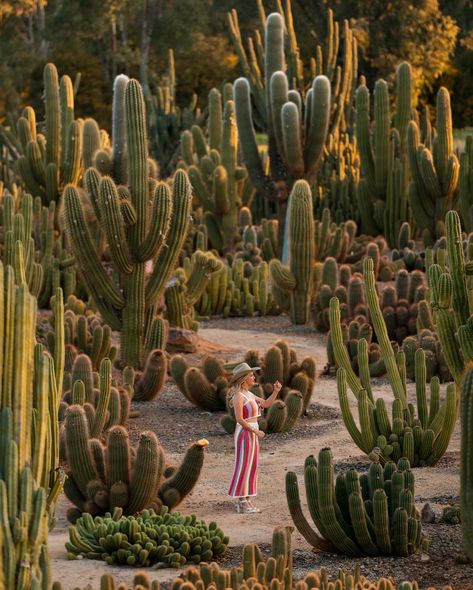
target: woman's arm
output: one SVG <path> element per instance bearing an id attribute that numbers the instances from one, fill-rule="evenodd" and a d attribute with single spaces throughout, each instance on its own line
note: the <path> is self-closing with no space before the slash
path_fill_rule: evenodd
<path id="1" fill-rule="evenodd" d="M 234 407 L 235 417 L 238 424 L 239 424 L 246 430 L 253 433 L 256 431 L 251 427 L 249 422 L 243 418 L 243 412 L 244 398 L 239 392 L 234 395 Z"/>
<path id="2" fill-rule="evenodd" d="M 271 395 L 266 399 L 265 400 L 261 399 L 260 403 L 260 407 L 265 408 L 269 408 L 274 402 L 282 387 L 282 385 L 278 382 L 280 381 L 276 381 L 273 386 L 273 391 Z"/>

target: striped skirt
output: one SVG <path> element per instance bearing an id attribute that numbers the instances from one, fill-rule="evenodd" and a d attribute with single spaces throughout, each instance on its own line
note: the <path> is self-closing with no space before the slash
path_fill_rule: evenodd
<path id="1" fill-rule="evenodd" d="M 234 435 L 235 447 L 235 462 L 234 471 L 229 490 L 228 495 L 234 497 L 242 497 L 255 496 L 257 492 L 257 472 L 259 457 L 259 438 L 254 434 L 245 429 L 237 423 Z M 254 424 L 254 429 L 258 430 L 258 425 Z"/>

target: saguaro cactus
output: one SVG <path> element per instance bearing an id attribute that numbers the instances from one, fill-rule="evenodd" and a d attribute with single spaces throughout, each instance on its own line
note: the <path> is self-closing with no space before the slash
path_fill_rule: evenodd
<path id="1" fill-rule="evenodd" d="M 289 228 L 290 262 L 289 267 L 283 266 L 279 260 L 274 259 L 270 264 L 271 276 L 272 280 L 278 288 L 289 293 L 291 321 L 296 324 L 304 324 L 309 322 L 309 311 L 312 291 L 313 269 L 313 264 L 315 256 L 314 223 L 312 213 L 312 199 L 309 185 L 306 181 L 300 180 L 295 184 L 290 196 L 288 213 L 289 217 Z"/>
<path id="2" fill-rule="evenodd" d="M 114 329 L 121 330 L 121 359 L 125 364 L 138 368 L 143 364 L 143 352 L 145 345 L 146 319 L 154 320 L 153 307 L 164 291 L 167 281 L 174 269 L 185 238 L 190 217 L 191 199 L 191 187 L 185 171 L 177 171 L 173 178 L 172 191 L 166 183 L 150 179 L 145 122 L 145 109 L 141 86 L 136 80 L 129 80 L 126 84 L 124 96 L 124 109 L 126 124 L 126 141 L 128 190 L 116 186 L 112 179 L 106 176 L 101 178 L 97 170 L 89 169 L 86 174 L 89 195 L 101 223 L 118 276 L 118 283 L 103 267 L 95 249 L 85 222 L 81 199 L 75 187 L 67 185 L 64 196 L 66 228 L 84 283 L 107 323 Z M 153 270 L 148 274 L 146 270 L 147 260 L 154 260 Z"/>
<path id="3" fill-rule="evenodd" d="M 73 84 L 69 76 L 65 75 L 59 79 L 55 64 L 49 63 L 44 66 L 43 77 L 44 87 L 45 121 L 42 133 L 37 133 L 36 116 L 35 111 L 30 107 L 25 108 L 17 124 L 17 139 L 9 144 L 11 157 L 16 161 L 17 169 L 27 189 L 34 197 L 39 196 L 45 204 L 59 200 L 62 189 L 67 183 L 78 184 L 82 171 L 82 123 L 74 118 L 74 95 Z"/>

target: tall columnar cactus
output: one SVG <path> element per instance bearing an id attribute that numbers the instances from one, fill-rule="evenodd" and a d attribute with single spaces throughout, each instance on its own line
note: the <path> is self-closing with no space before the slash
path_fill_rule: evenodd
<path id="1" fill-rule="evenodd" d="M 17 170 L 28 192 L 35 197 L 40 196 L 44 204 L 59 200 L 62 189 L 67 183 L 78 185 L 82 171 L 82 122 L 74 119 L 74 91 L 71 79 L 66 75 L 59 80 L 57 69 L 54 64 L 48 63 L 44 68 L 43 74 L 45 111 L 44 126 L 38 134 L 35 111 L 30 107 L 26 107 L 17 123 L 17 136 L 9 151 L 12 159 L 16 161 Z"/>
<path id="2" fill-rule="evenodd" d="M 259 3 L 260 28 L 255 31 L 254 38 L 247 38 L 248 49 L 245 48 L 238 22 L 238 15 L 235 9 L 228 14 L 229 32 L 244 75 L 250 84 L 254 107 L 254 120 L 257 127 L 261 129 L 265 128 L 271 115 L 271 106 L 267 100 L 270 82 L 269 73 L 286 68 L 277 67 L 282 60 L 287 63 L 287 77 L 290 87 L 302 93 L 310 86 L 310 80 L 305 77 L 307 71 L 311 77 L 321 74 L 326 75 L 337 91 L 332 98 L 333 121 L 331 131 L 335 134 L 338 127 L 343 128 L 350 123 L 352 115 L 351 109 L 354 90 L 357 78 L 357 42 L 346 20 L 343 25 L 343 33 L 335 20 L 332 9 L 327 10 L 327 34 L 322 45 L 316 45 L 315 56 L 311 57 L 307 68 L 303 67 L 293 21 L 291 2 L 286 0 L 283 12 L 281 4 L 277 6 L 281 18 L 276 19 L 272 14 L 267 18 L 262 2 Z M 297 95 L 291 90 L 291 99 L 297 102 Z M 281 33 L 284 33 L 284 42 L 281 43 Z M 264 40 L 259 30 L 265 31 Z M 342 62 L 343 66 L 337 66 L 338 59 Z"/>
<path id="3" fill-rule="evenodd" d="M 76 276 L 73 259 L 63 246 L 61 238 L 54 229 L 53 222 L 55 216 L 56 202 L 51 200 L 49 207 L 42 206 L 40 197 L 33 198 L 29 193 L 22 196 L 20 210 L 15 212 L 16 206 L 13 195 L 5 194 L 0 205 L 1 224 L 3 231 L 3 262 L 17 269 L 24 268 L 25 277 L 30 293 L 38 298 L 38 305 L 42 308 L 49 307 L 50 299 L 60 285 L 66 297 L 74 292 L 76 285 Z"/>
<path id="4" fill-rule="evenodd" d="M 460 495 L 461 501 L 462 526 L 463 534 L 463 544 L 466 552 L 470 560 L 473 560 L 473 365 L 469 364 L 464 374 L 461 389 L 461 464 L 460 479 L 461 491 Z"/>
<path id="5" fill-rule="evenodd" d="M 312 213 L 312 203 L 310 187 L 306 181 L 300 180 L 295 183 L 291 193 L 288 210 L 289 225 L 288 232 L 289 236 L 290 258 L 289 267 L 283 266 L 279 260 L 275 259 L 270 263 L 271 278 L 277 288 L 288 293 L 290 302 L 290 309 L 291 321 L 295 324 L 304 324 L 309 322 L 309 311 L 313 285 L 313 263 L 315 255 L 314 224 Z"/>
<path id="6" fill-rule="evenodd" d="M 64 382 L 68 384 L 68 388 L 64 392 L 60 406 L 59 420 L 63 421 L 69 407 L 73 405 L 79 405 L 84 407 L 86 414 L 91 435 L 96 438 L 100 438 L 104 432 L 116 424 L 125 425 L 127 421 L 130 408 L 131 394 L 125 387 L 116 387 L 111 378 L 111 361 L 107 358 L 102 359 L 100 366 L 100 372 L 94 374 L 91 361 L 86 355 L 82 354 L 77 356 L 72 367 L 71 373 L 66 373 Z M 62 427 L 61 434 L 61 452 L 65 447 L 65 431 Z"/>
<path id="7" fill-rule="evenodd" d="M 182 131 L 188 130 L 194 125 L 202 125 L 205 116 L 198 107 L 197 94 L 192 95 L 187 106 L 181 107 L 177 104 L 181 102 L 177 94 L 177 85 L 173 50 L 169 48 L 167 72 L 157 80 L 153 92 L 148 87 L 144 88 L 147 111 L 147 124 L 152 156 L 158 161 L 164 176 L 171 174 L 175 167 L 178 156 Z"/>
<path id="8" fill-rule="evenodd" d="M 469 257 L 466 261 L 462 237 L 460 218 L 457 212 L 449 211 L 445 218 L 447 253 L 447 266 L 438 264 L 430 264 L 428 270 L 428 281 L 430 292 L 429 304 L 432 311 L 435 326 L 448 367 L 457 385 L 461 382 L 465 363 L 473 361 L 473 303 L 472 290 L 468 279 L 473 263 Z"/>
<path id="9" fill-rule="evenodd" d="M 410 170 L 412 181 L 409 187 L 409 201 L 412 212 L 418 227 L 423 230 L 425 241 L 430 243 L 445 234 L 445 226 L 444 222 L 446 213 L 453 208 L 456 202 L 459 177 L 459 161 L 453 150 L 453 131 L 449 91 L 443 87 L 437 92 L 437 132 L 431 148 L 421 143 L 419 127 L 415 121 L 409 122 L 407 146 Z"/>
<path id="10" fill-rule="evenodd" d="M 195 125 L 190 130 L 183 133 L 181 140 L 182 159 L 178 166 L 187 170 L 197 200 L 204 210 L 203 221 L 207 227 L 208 237 L 212 247 L 221 251 L 232 251 L 238 236 L 239 212 L 242 206 L 249 207 L 254 193 L 245 168 L 240 165 L 238 136 L 235 118 L 235 108 L 233 100 L 226 100 L 222 114 L 222 99 L 219 91 L 214 88 L 209 95 L 209 110 L 208 135 L 206 139 L 201 128 Z"/>
<path id="11" fill-rule="evenodd" d="M 370 135 L 370 101 L 368 88 L 363 83 L 356 91 L 356 130 L 361 162 L 361 171 L 363 178 L 358 188 L 361 223 L 363 230 L 370 235 L 384 234 L 390 247 L 397 245 L 397 238 L 401 224 L 408 220 L 407 165 L 404 149 L 407 125 L 411 116 L 411 69 L 408 63 L 404 62 L 397 69 L 397 80 L 396 113 L 393 120 L 394 130 L 391 126 L 388 85 L 384 80 L 378 80 L 375 85 L 374 94 L 374 117 L 372 139 Z"/>
<path id="12" fill-rule="evenodd" d="M 331 449 L 323 449 L 319 452 L 318 461 L 312 456 L 307 457 L 304 466 L 304 476 L 308 507 L 318 531 L 313 530 L 302 511 L 296 473 L 288 472 L 286 476 L 286 497 L 294 523 L 306 540 L 317 549 L 330 549 L 352 556 L 371 555 L 395 555 L 405 557 L 416 552 L 419 548 L 423 539 L 419 510 L 414 505 L 414 477 L 408 460 L 403 458 L 397 464 L 389 463 L 384 468 L 378 463 L 371 463 L 368 474 L 359 477 L 355 470 L 338 475 L 335 482 Z"/>
<path id="13" fill-rule="evenodd" d="M 147 329 L 146 322 L 154 319 L 153 308 L 163 293 L 167 282 L 175 268 L 181 248 L 184 242 L 190 217 L 191 199 L 191 187 L 185 171 L 177 171 L 174 176 L 171 190 L 166 183 L 150 179 L 145 121 L 145 109 L 141 86 L 136 80 L 128 80 L 124 94 L 124 110 L 126 125 L 126 156 L 128 188 L 118 187 L 110 177 L 102 176 L 93 168 L 86 172 L 86 181 L 90 199 L 100 220 L 117 274 L 118 282 L 103 266 L 97 254 L 85 222 L 81 198 L 75 186 L 67 185 L 64 195 L 64 213 L 66 229 L 85 285 L 105 320 L 112 328 L 121 331 L 121 358 L 124 363 L 137 368 L 142 366 Z M 148 275 L 146 261 L 154 260 L 153 269 Z"/>
<path id="14" fill-rule="evenodd" d="M 473 232 L 473 136 L 469 135 L 465 141 L 465 151 L 461 153 L 460 158 L 459 187 L 459 209 L 464 229 L 468 232 Z"/>
<path id="15" fill-rule="evenodd" d="M 224 317 L 233 316 L 245 316 L 252 317 L 255 313 L 261 315 L 276 314 L 281 313 L 275 302 L 268 282 L 269 272 L 268 264 L 264 261 L 255 266 L 248 261 L 243 262 L 243 259 L 238 257 L 233 260 L 231 267 L 225 266 L 218 271 L 213 273 L 205 291 L 195 305 L 197 313 L 201 316 L 220 315 L 221 313 Z"/>
<path id="16" fill-rule="evenodd" d="M 336 134 L 347 106 L 351 104 L 353 79 L 355 63 L 352 34 L 347 22 L 345 26 L 345 47 L 343 68 L 336 68 L 336 72 L 320 58 L 311 70 L 313 81 L 308 91 L 304 90 L 310 85 L 304 83 L 296 38 L 292 26 L 291 9 L 289 3 L 284 17 L 278 13 L 273 13 L 264 19 L 265 41 L 259 43 L 258 58 L 251 50 L 248 57 L 244 51 L 237 23 L 236 11 L 229 18 L 232 34 L 246 77 L 237 79 L 234 85 L 234 92 L 237 124 L 243 157 L 253 185 L 265 202 L 265 215 L 271 212 L 270 203 L 276 203 L 279 220 L 280 243 L 282 247 L 286 218 L 286 202 L 295 180 L 303 178 L 312 184 L 322 164 L 325 143 L 329 133 Z M 265 169 L 256 141 L 255 125 L 268 133 L 269 174 Z M 285 44 L 285 31 L 289 32 L 289 70 L 286 66 Z M 332 95 L 332 83 L 336 93 Z"/>
<path id="17" fill-rule="evenodd" d="M 47 542 L 48 527 L 53 518 L 55 503 L 60 492 L 57 414 L 64 364 L 63 303 L 60 288 L 56 292 L 53 309 L 58 326 L 55 349 L 51 356 L 35 339 L 35 328 L 37 305 L 36 298 L 29 293 L 24 274 L 20 272 L 16 282 L 13 267 L 0 265 L 0 293 L 2 300 L 0 328 L 0 381 L 1 385 L 0 404 L 0 529 L 1 533 L 0 586 L 7 588 L 47 588 L 51 582 Z"/>
<path id="18" fill-rule="evenodd" d="M 349 356 L 343 341 L 338 300 L 333 298 L 330 304 L 330 317 L 331 339 L 335 358 L 340 368 L 337 374 L 338 394 L 344 423 L 357 446 L 370 456 L 377 455 L 381 461 L 397 460 L 402 456 L 407 457 L 413 466 L 435 464 L 446 450 L 455 425 L 458 402 L 455 384 L 448 384 L 445 399 L 440 403 L 440 390 L 438 378 L 432 378 L 430 386 L 430 404 L 427 400 L 425 355 L 422 349 L 416 351 L 415 368 L 417 415 L 413 404 L 408 403 L 404 353 L 394 353 L 382 314 L 375 284 L 372 259 L 366 258 L 364 262 L 364 278 L 366 298 L 372 323 L 377 337 L 394 397 L 392 408 L 392 422 L 389 421 L 384 399 L 374 399 L 369 372 L 368 345 L 364 339 L 358 340 L 359 379 L 352 368 Z M 357 401 L 360 427 L 356 424 L 349 406 L 347 391 L 347 382 Z"/>

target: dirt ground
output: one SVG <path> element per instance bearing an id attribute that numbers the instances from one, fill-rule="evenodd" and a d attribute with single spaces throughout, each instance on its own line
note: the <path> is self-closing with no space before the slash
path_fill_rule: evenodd
<path id="1" fill-rule="evenodd" d="M 292 524 L 287 506 L 284 488 L 285 473 L 290 469 L 302 476 L 304 458 L 326 446 L 332 449 L 337 471 L 355 466 L 360 472 L 367 469 L 369 462 L 352 441 L 344 427 L 338 407 L 338 396 L 334 377 L 320 377 L 316 383 L 308 416 L 301 419 L 291 433 L 269 435 L 262 441 L 257 504 L 262 510 L 261 514 L 240 515 L 235 512 L 233 502 L 226 496 L 233 465 L 233 440 L 219 425 L 220 414 L 203 412 L 189 404 L 170 378 L 162 394 L 152 402 L 132 405 L 141 414 L 129 423 L 132 438 L 144 430 L 153 430 L 158 436 L 170 461 L 178 461 L 188 444 L 200 438 L 208 438 L 207 454 L 199 483 L 178 509 L 185 513 L 194 512 L 207 522 L 215 520 L 230 539 L 229 549 L 223 559 L 224 566 L 228 567 L 239 564 L 243 543 L 256 542 L 264 549 L 268 549 L 274 525 Z M 358 563 L 363 574 L 369 577 L 392 576 L 395 582 L 418 579 L 420 588 L 450 584 L 456 590 L 473 590 L 473 565 L 460 565 L 455 558 L 461 552 L 461 530 L 459 525 L 425 525 L 425 532 L 432 542 L 429 549 L 408 558 L 373 558 L 351 559 L 338 555 L 314 553 L 296 529 L 293 536 L 295 574 L 300 577 L 310 570 L 326 567 L 333 576 L 340 567 L 351 569 Z M 187 356 L 190 363 L 198 364 L 200 358 L 210 352 L 229 362 L 240 361 L 247 349 L 257 349 L 262 353 L 279 338 L 285 338 L 301 357 L 311 355 L 315 357 L 319 374 L 326 362 L 325 336 L 308 327 L 298 328 L 291 326 L 287 317 L 217 320 L 203 323 L 199 332 L 201 343 L 198 353 Z M 130 583 L 135 572 L 134 568 L 110 567 L 99 561 L 67 561 L 64 544 L 68 537 L 65 513 L 70 504 L 62 495 L 57 511 L 58 525 L 49 536 L 53 565 L 53 579 L 63 583 L 65 590 L 91 585 L 94 589 L 99 587 L 100 576 L 105 572 L 115 574 L 120 581 Z M 419 508 L 428 501 L 438 514 L 444 505 L 459 503 L 459 426 L 458 422 L 448 451 L 436 467 L 415 469 L 416 485 L 416 501 Z M 376 380 L 375 395 L 391 400 L 390 386 L 385 379 Z M 151 574 L 165 583 L 175 578 L 177 570 L 166 569 Z"/>

